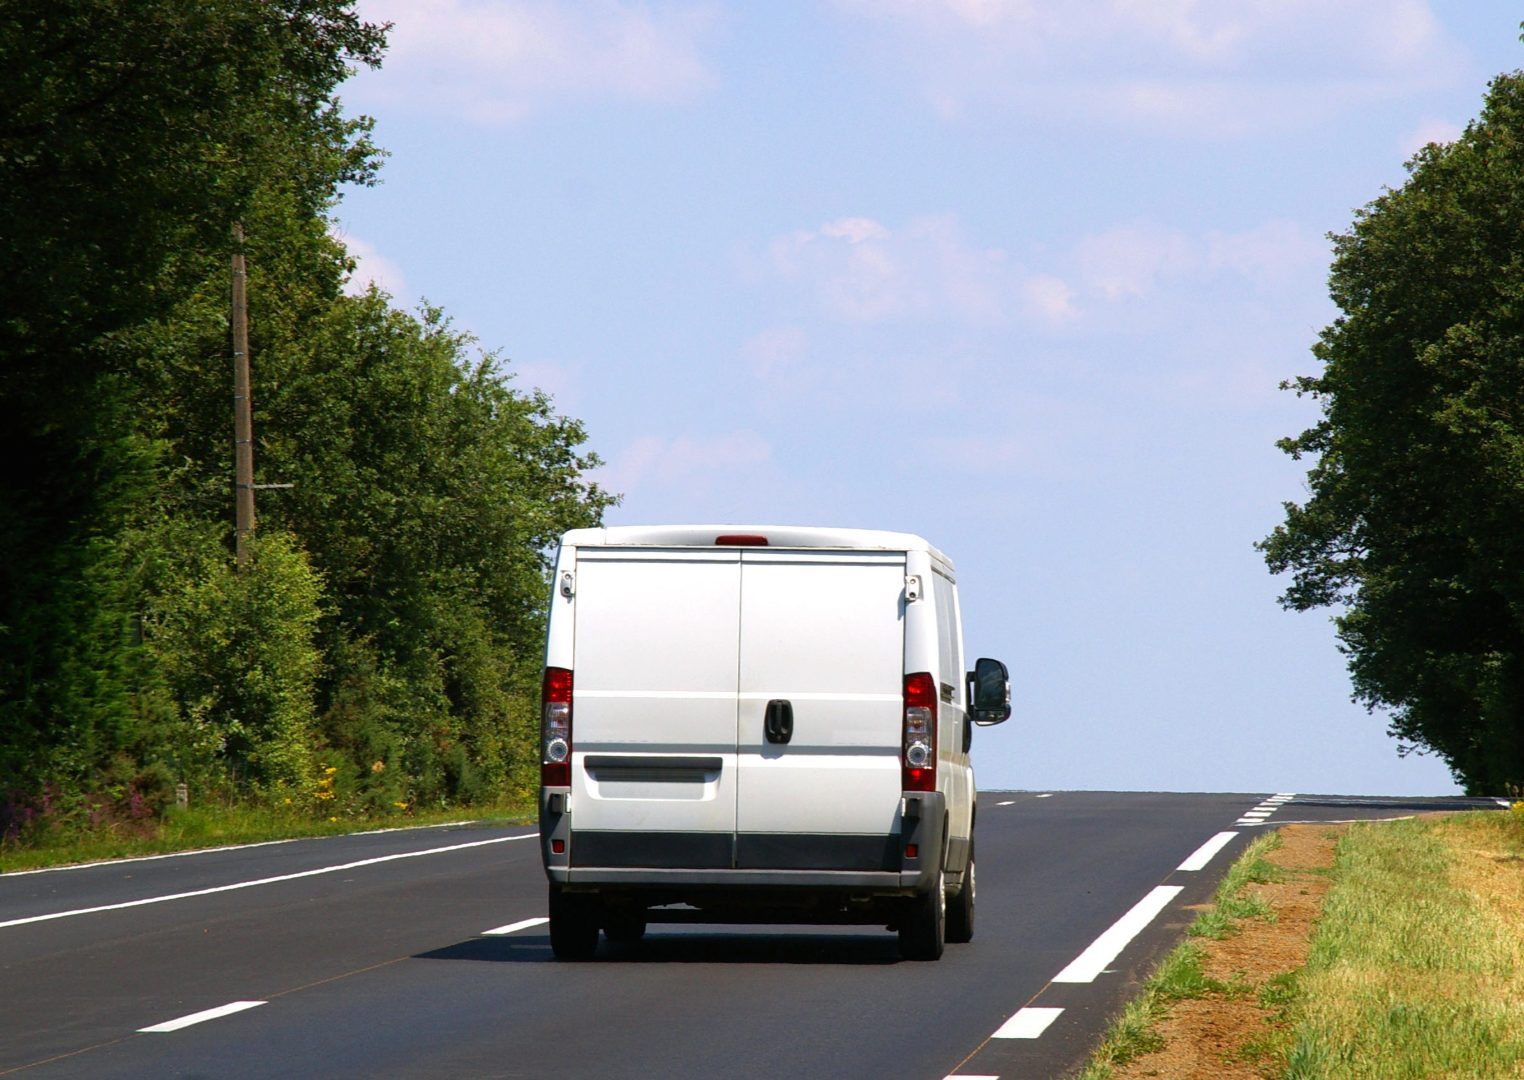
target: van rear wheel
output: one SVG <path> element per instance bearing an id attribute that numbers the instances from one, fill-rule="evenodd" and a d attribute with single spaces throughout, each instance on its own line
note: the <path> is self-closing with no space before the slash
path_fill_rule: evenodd
<path id="1" fill-rule="evenodd" d="M 975 864 L 972 839 L 970 841 L 969 857 L 961 890 L 947 905 L 945 940 L 949 943 L 968 943 L 974 935 L 974 923 L 976 892 Z"/>
<path id="2" fill-rule="evenodd" d="M 899 925 L 899 942 L 902 956 L 907 960 L 931 961 L 940 959 L 943 953 L 946 936 L 947 909 L 944 872 L 940 869 L 931 890 L 913 899 L 909 908 Z"/>
<path id="3" fill-rule="evenodd" d="M 554 956 L 561 961 L 584 961 L 592 958 L 597 950 L 599 929 L 595 904 L 596 898 L 567 893 L 552 885 L 549 896 L 549 927 L 551 944 Z"/>

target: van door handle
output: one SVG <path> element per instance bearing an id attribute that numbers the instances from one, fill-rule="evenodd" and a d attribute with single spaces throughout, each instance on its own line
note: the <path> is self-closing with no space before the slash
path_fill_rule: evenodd
<path id="1" fill-rule="evenodd" d="M 793 714 L 791 702 L 787 700 L 776 699 L 768 702 L 765 713 L 764 730 L 767 742 L 775 744 L 786 744 L 790 742 L 793 731 Z"/>

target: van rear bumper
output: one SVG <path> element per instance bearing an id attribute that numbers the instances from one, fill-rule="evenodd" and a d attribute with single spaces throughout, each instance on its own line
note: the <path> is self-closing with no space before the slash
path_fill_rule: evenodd
<path id="1" fill-rule="evenodd" d="M 799 837 L 801 845 L 789 845 L 784 837 L 740 837 L 733 849 L 727 834 L 624 834 L 621 843 L 610 842 L 617 834 L 606 834 L 590 849 L 595 853 L 589 859 L 586 833 L 581 844 L 566 818 L 541 812 L 542 852 L 549 882 L 576 891 L 678 887 L 735 890 L 771 888 L 882 893 L 924 892 L 932 888 L 946 852 L 946 802 L 942 792 L 906 792 L 902 801 L 898 832 L 885 837 Z M 832 861 L 862 848 L 869 861 L 850 869 L 829 869 L 830 861 L 809 866 L 812 847 L 825 839 L 833 842 L 813 854 Z M 708 847 L 695 846 L 695 836 L 715 847 L 708 865 L 691 861 L 684 865 L 638 865 L 647 858 L 656 863 L 663 855 L 705 853 Z M 596 852 L 618 853 L 615 865 L 601 865 Z M 562 838 L 572 851 L 555 853 L 551 848 L 552 838 Z M 739 854 L 746 856 L 751 866 L 726 866 Z"/>
<path id="2" fill-rule="evenodd" d="M 921 871 L 881 872 L 802 870 L 614 868 L 583 867 L 569 868 L 547 868 L 547 874 L 552 882 L 568 886 L 610 886 L 621 887 L 644 886 L 793 887 L 878 891 L 922 890 L 927 884 Z"/>

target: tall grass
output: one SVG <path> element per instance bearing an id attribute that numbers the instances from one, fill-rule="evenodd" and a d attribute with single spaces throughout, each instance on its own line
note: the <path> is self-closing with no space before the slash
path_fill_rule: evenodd
<path id="1" fill-rule="evenodd" d="M 1425 819 L 1352 826 L 1337 847 L 1334 877 L 1300 982 L 1297 1023 L 1286 1080 L 1403 1080 L 1432 1077 L 1461 1078 L 1518 1077 L 1524 1070 L 1524 933 L 1514 910 L 1489 898 L 1470 871 L 1479 865 L 1492 881 L 1500 866 L 1509 874 L 1515 895 L 1524 884 L 1524 874 L 1506 865 L 1520 857 L 1524 834 L 1502 814 L 1435 821 Z"/>
<path id="2" fill-rule="evenodd" d="M 22 843 L 8 842 L 0 848 L 0 873 L 20 870 L 273 840 L 345 834 L 387 828 L 432 825 L 451 821 L 530 820 L 534 808 L 516 803 L 434 810 L 378 817 L 318 817 L 304 811 L 278 805 L 215 804 L 170 811 L 149 832 L 118 836 L 106 830 L 39 834 Z"/>

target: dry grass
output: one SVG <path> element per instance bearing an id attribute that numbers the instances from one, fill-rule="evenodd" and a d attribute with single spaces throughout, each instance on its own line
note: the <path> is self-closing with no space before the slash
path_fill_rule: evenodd
<path id="1" fill-rule="evenodd" d="M 1290 1080 L 1393 1080 L 1423 1077 L 1472 1078 L 1517 1077 L 1524 1073 L 1524 829 L 1514 815 L 1479 813 L 1352 827 L 1338 848 L 1334 888 L 1328 897 L 1302 981 L 1298 1024 L 1285 1075 Z"/>
<path id="2" fill-rule="evenodd" d="M 1480 1080 L 1524 1076 L 1524 812 L 1523 808 L 1512 814 L 1474 813 L 1355 825 L 1343 831 L 1323 826 L 1287 826 L 1279 850 L 1251 849 L 1236 862 L 1212 906 L 1192 928 L 1199 936 L 1173 952 L 1116 1024 L 1083 1075 L 1087 1080 L 1143 1076 L 1172 1080 Z"/>

